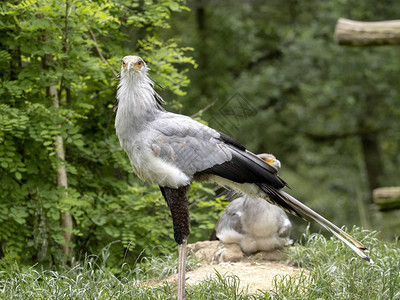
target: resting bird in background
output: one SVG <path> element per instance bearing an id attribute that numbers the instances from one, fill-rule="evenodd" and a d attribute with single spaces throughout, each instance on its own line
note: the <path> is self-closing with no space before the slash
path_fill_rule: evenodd
<path id="1" fill-rule="evenodd" d="M 288 244 L 292 225 L 289 219 L 283 210 L 278 207 L 267 202 L 261 198 L 253 198 L 246 195 L 236 199 L 229 203 L 219 220 L 216 226 L 216 236 L 221 242 L 229 244 L 232 243 L 239 244 L 243 252 L 247 254 L 251 254 L 262 251 L 269 251 L 281 248 Z"/>
<path id="2" fill-rule="evenodd" d="M 247 195 L 236 199 L 229 203 L 217 223 L 215 230 L 215 234 L 218 239 L 224 243 L 232 243 L 239 244 L 244 253 L 250 254 L 262 251 L 269 251 L 281 248 L 288 244 L 292 225 L 289 219 L 283 210 L 276 206 L 269 203 L 263 199 L 250 197 Z M 277 169 L 281 166 L 280 162 L 271 154 L 258 154 L 259 157 Z"/>
<path id="3" fill-rule="evenodd" d="M 261 197 L 289 212 L 300 217 L 305 215 L 313 219 L 344 242 L 366 261 L 371 260 L 362 250 L 366 248 L 359 242 L 330 222 L 282 190 L 287 185 L 277 174 L 277 170 L 250 152 L 242 145 L 226 135 L 183 115 L 166 112 L 160 104 L 164 101 L 154 90 L 154 83 L 147 74 L 149 69 L 143 59 L 137 56 L 127 56 L 122 59 L 122 64 L 117 94 L 117 108 L 115 125 L 120 144 L 127 154 L 133 169 L 139 178 L 147 182 L 159 185 L 162 193 L 171 211 L 175 240 L 179 245 L 178 288 L 178 299 L 184 299 L 185 283 L 185 271 L 187 239 L 190 233 L 187 193 L 192 180 L 211 181 L 253 197 Z"/>

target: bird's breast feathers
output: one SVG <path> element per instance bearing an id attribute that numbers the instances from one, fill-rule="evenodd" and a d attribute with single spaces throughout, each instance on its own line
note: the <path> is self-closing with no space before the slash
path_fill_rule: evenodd
<path id="1" fill-rule="evenodd" d="M 189 184 L 192 178 L 180 170 L 169 161 L 157 155 L 157 148 L 154 152 L 150 142 L 145 144 L 139 141 L 146 139 L 142 138 L 142 134 L 138 134 L 136 139 L 130 140 L 121 140 L 121 144 L 128 155 L 131 164 L 136 175 L 142 180 L 150 183 L 173 188 L 177 188 Z"/>

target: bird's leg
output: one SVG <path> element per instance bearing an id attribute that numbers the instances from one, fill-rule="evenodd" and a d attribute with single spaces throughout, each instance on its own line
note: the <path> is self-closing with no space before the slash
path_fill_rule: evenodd
<path id="1" fill-rule="evenodd" d="M 187 242 L 186 240 L 181 244 L 179 245 L 178 258 L 178 292 L 177 299 L 180 300 L 184 300 L 185 298 L 185 276 L 186 258 Z"/>
<path id="2" fill-rule="evenodd" d="M 159 187 L 171 211 L 174 229 L 174 240 L 178 243 L 179 247 L 178 260 L 178 300 L 185 300 L 185 275 L 186 257 L 187 239 L 190 233 L 190 225 L 188 205 L 187 196 L 186 196 L 189 186 L 185 186 L 177 189 L 170 188 L 166 187 Z"/>

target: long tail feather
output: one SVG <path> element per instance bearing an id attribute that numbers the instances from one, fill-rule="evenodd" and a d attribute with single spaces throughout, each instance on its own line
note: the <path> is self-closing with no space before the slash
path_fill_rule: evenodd
<path id="1" fill-rule="evenodd" d="M 334 235 L 348 246 L 357 254 L 364 260 L 368 261 L 368 262 L 373 264 L 374 263 L 372 259 L 363 252 L 363 251 L 352 244 L 346 239 L 336 232 L 324 224 L 318 221 L 316 221 L 328 231 Z"/>
<path id="2" fill-rule="evenodd" d="M 363 259 L 369 262 L 373 263 L 373 261 L 363 252 L 360 250 L 366 250 L 366 248 L 363 244 L 352 237 L 334 224 L 317 213 L 290 195 L 285 192 L 281 190 L 279 192 L 291 206 L 307 216 L 313 219 L 322 226 L 326 229 L 333 234 L 347 245 Z M 353 244 L 352 244 L 346 239 L 342 236 L 344 236 L 349 239 Z"/>

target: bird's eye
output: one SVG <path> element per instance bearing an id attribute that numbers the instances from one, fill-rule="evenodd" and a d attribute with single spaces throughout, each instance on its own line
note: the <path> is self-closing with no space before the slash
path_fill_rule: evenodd
<path id="1" fill-rule="evenodd" d="M 140 61 L 137 63 L 139 67 L 140 66 L 142 65 L 142 61 Z"/>
<path id="2" fill-rule="evenodd" d="M 126 65 L 125 64 L 124 60 L 121 60 L 122 65 Z"/>

